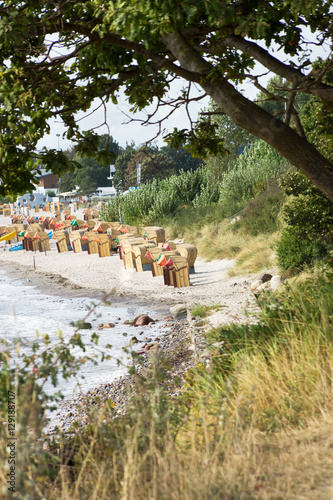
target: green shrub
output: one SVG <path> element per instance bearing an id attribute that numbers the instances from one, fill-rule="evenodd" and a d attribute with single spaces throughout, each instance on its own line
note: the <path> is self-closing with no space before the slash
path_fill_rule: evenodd
<path id="1" fill-rule="evenodd" d="M 294 228 L 286 228 L 283 232 L 277 248 L 278 262 L 279 267 L 283 270 L 287 270 L 291 268 L 296 268 L 301 269 L 306 265 L 312 264 L 316 261 L 321 259 L 328 254 L 329 248 L 327 244 L 321 240 L 308 238 Z"/>
<path id="2" fill-rule="evenodd" d="M 284 270 L 291 268 L 302 268 L 304 265 L 312 263 L 328 254 L 333 241 L 333 204 L 300 172 L 290 170 L 281 177 L 280 183 L 289 197 L 283 207 L 282 214 L 287 226 L 282 233 L 281 239 L 277 249 L 279 266 Z"/>
<path id="3" fill-rule="evenodd" d="M 153 205 L 149 211 L 148 216 L 151 221 L 155 221 L 164 217 L 167 215 L 172 215 L 176 211 L 180 204 L 180 201 L 178 195 L 175 191 L 171 190 L 167 191 L 168 190 L 159 190 L 156 194 Z"/>
<path id="4" fill-rule="evenodd" d="M 101 215 L 106 220 L 112 221 L 119 220 L 119 209 L 121 213 L 123 222 L 127 224 L 135 224 L 143 222 L 154 222 L 155 220 L 174 215 L 177 209 L 183 204 L 191 204 L 207 186 L 210 181 L 210 176 L 206 168 L 199 168 L 194 171 L 181 171 L 179 175 L 174 175 L 168 178 L 143 185 L 138 189 L 117 197 L 108 203 Z M 214 198 L 217 199 L 217 191 Z"/>
<path id="5" fill-rule="evenodd" d="M 224 174 L 220 194 L 220 203 L 224 203 L 231 199 L 248 200 L 267 187 L 267 179 L 273 179 L 279 177 L 285 170 L 288 164 L 286 160 L 271 147 L 261 141 L 257 141 L 241 155 L 240 155 L 233 166 L 229 166 L 228 171 Z"/>
<path id="6" fill-rule="evenodd" d="M 200 191 L 197 195 L 193 201 L 193 206 L 196 207 L 210 206 L 214 205 L 219 201 L 219 197 L 221 186 L 220 182 L 214 182 L 212 178 L 207 184 L 203 184 Z"/>
<path id="7" fill-rule="evenodd" d="M 159 185 L 162 190 L 171 190 L 175 192 L 181 203 L 187 204 L 192 202 L 201 192 L 202 188 L 210 183 L 210 175 L 207 168 L 201 167 L 196 170 L 184 172 L 182 169 L 178 175 L 171 176 L 169 179 L 162 180 Z"/>
<path id="8" fill-rule="evenodd" d="M 314 184 L 298 171 L 288 171 L 280 178 L 280 184 L 285 190 L 286 194 L 290 196 L 283 209 L 283 215 L 288 226 L 297 228 L 298 232 L 309 238 L 315 238 L 323 241 L 329 243 L 333 241 L 333 204 Z"/>

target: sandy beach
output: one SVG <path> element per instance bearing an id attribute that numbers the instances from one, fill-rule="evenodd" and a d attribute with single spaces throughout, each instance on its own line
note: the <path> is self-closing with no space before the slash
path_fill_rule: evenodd
<path id="1" fill-rule="evenodd" d="M 65 294 L 96 293 L 112 293 L 112 299 L 118 302 L 130 299 L 146 306 L 153 304 L 167 305 L 184 304 L 190 308 L 194 307 L 198 303 L 206 305 L 218 304 L 223 306 L 221 311 L 214 314 L 211 320 L 212 324 L 224 324 L 232 322 L 240 322 L 245 320 L 244 311 L 254 306 L 253 296 L 249 292 L 249 286 L 255 276 L 245 276 L 229 277 L 228 272 L 235 262 L 225 259 L 208 262 L 199 256 L 195 263 L 195 272 L 190 275 L 190 287 L 176 288 L 164 285 L 162 276 L 153 277 L 151 271 L 138 272 L 134 269 L 124 269 L 123 263 L 117 254 L 107 257 L 101 258 L 96 254 L 89 255 L 85 252 L 76 253 L 72 252 L 58 253 L 53 239 L 51 242 L 51 251 L 44 253 L 38 252 L 18 251 L 12 252 L 8 251 L 2 242 L 0 249 L 0 267 L 8 273 L 29 277 L 35 284 L 49 293 L 53 290 L 57 293 Z M 11 218 L 0 217 L 0 225 L 11 224 Z M 78 211 L 75 215 L 79 218 L 84 216 Z"/>

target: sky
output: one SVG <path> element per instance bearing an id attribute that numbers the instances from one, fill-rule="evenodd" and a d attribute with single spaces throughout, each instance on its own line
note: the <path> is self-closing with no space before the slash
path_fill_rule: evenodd
<path id="1" fill-rule="evenodd" d="M 105 125 L 95 130 L 99 135 L 110 133 L 114 140 L 124 147 L 133 141 L 138 146 L 155 137 L 158 131 L 158 125 L 153 125 L 143 126 L 139 121 L 129 122 L 130 115 L 136 120 L 141 119 L 146 120 L 146 113 L 154 111 L 154 106 L 147 107 L 147 112 L 141 112 L 134 115 L 130 113 L 130 109 L 131 105 L 127 102 L 124 93 L 120 93 L 118 105 L 115 105 L 110 102 L 107 107 L 107 122 L 109 130 Z M 64 150 L 69 148 L 73 143 L 62 137 L 65 129 L 61 122 L 54 120 L 50 122 L 52 134 L 47 135 L 39 142 L 38 146 Z M 173 131 L 174 127 L 181 128 L 189 128 L 189 120 L 184 106 L 174 111 L 173 115 L 161 126 L 169 132 Z M 104 110 L 98 110 L 92 116 L 90 110 L 85 113 L 80 113 L 77 115 L 80 119 L 80 129 L 87 130 L 93 127 L 98 127 L 104 120 Z M 198 114 L 201 109 L 209 104 L 209 98 L 207 97 L 198 103 L 195 102 L 190 105 L 191 116 L 196 119 Z M 185 83 L 179 80 L 173 84 L 170 94 L 171 97 L 176 97 Z M 161 136 L 154 142 L 159 146 L 165 145 Z M 153 120 L 161 119 L 164 115 L 161 109 Z M 98 106 L 99 101 L 95 99 L 95 107 Z M 164 109 L 165 114 L 171 111 Z M 93 105 L 91 109 L 95 109 Z"/>
<path id="2" fill-rule="evenodd" d="M 120 146 L 124 147 L 133 141 L 138 146 L 152 139 L 158 133 L 158 125 L 143 126 L 139 121 L 129 122 L 130 106 L 126 99 L 125 93 L 120 93 L 118 105 L 115 105 L 110 102 L 107 107 L 107 121 L 109 130 L 105 125 L 95 130 L 99 134 L 110 134 L 113 138 Z M 38 142 L 38 147 L 44 147 L 65 150 L 73 146 L 73 143 L 62 137 L 65 129 L 62 123 L 58 120 L 54 120 L 50 123 L 51 129 L 51 133 Z M 172 114 L 161 126 L 171 133 L 175 127 L 181 129 L 189 127 L 189 120 L 184 107 L 181 107 Z M 88 130 L 93 127 L 97 127 L 104 122 L 104 110 L 101 109 L 92 114 L 90 109 L 85 113 L 81 113 L 77 115 L 80 120 L 80 126 L 81 130 Z M 203 100 L 190 104 L 190 112 L 193 120 L 197 119 L 198 114 L 202 108 L 207 107 L 210 99 L 206 96 Z M 251 83 L 243 83 L 240 87 L 246 97 L 252 99 L 257 95 L 258 91 Z M 313 46 L 312 61 L 319 56 L 325 58 L 329 56 L 329 50 L 325 48 Z M 176 97 L 179 93 L 183 85 L 187 83 L 177 79 L 172 85 L 170 95 L 172 97 Z M 268 71 L 260 65 L 256 63 L 255 70 L 256 75 Z M 146 112 L 141 112 L 131 116 L 136 120 L 146 118 Z M 275 48 L 274 56 L 284 61 L 286 57 L 280 50 L 280 54 Z M 303 34 L 309 40 L 314 40 L 314 36 L 309 30 Z M 165 145 L 161 136 L 154 141 L 156 145 L 161 146 Z M 159 110 L 155 118 L 160 120 L 163 116 L 162 110 Z M 259 81 L 264 84 L 272 75 L 268 75 Z M 93 109 L 97 107 L 99 101 L 95 100 L 96 104 L 91 108 Z M 151 107 L 146 110 L 150 113 L 155 108 Z M 195 95 L 199 95 L 199 88 Z M 167 114 L 167 109 L 163 111 Z"/>

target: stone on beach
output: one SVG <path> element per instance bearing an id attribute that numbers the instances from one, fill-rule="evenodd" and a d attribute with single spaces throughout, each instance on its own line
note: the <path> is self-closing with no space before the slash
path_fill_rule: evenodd
<path id="1" fill-rule="evenodd" d="M 149 324 L 154 322 L 152 318 L 151 318 L 147 315 L 140 315 L 136 320 L 134 324 L 134 326 L 145 326 Z"/>
<path id="2" fill-rule="evenodd" d="M 178 304 L 170 308 L 170 313 L 173 318 L 178 318 L 184 316 L 186 316 L 187 312 L 187 308 L 186 305 L 182 304 Z"/>

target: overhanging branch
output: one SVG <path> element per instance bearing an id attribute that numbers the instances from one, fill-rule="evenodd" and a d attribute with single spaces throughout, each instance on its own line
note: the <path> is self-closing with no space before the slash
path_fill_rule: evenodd
<path id="1" fill-rule="evenodd" d="M 268 69 L 278 75 L 293 83 L 293 87 L 297 90 L 315 95 L 328 102 L 333 102 L 333 87 L 318 81 L 310 75 L 305 75 L 298 69 L 288 65 L 280 61 L 274 57 L 266 50 L 255 43 L 247 40 L 240 36 L 230 35 L 218 44 L 222 47 L 227 46 L 231 46 L 255 59 Z"/>

